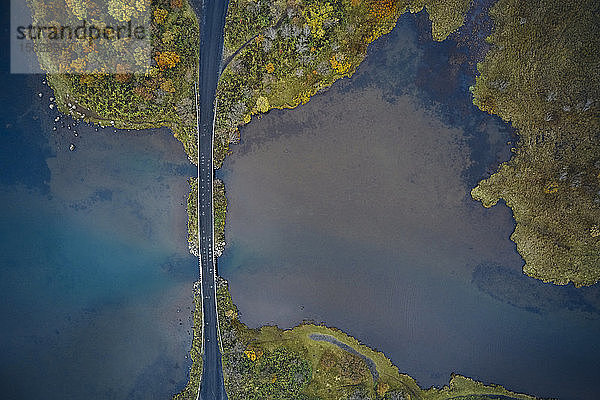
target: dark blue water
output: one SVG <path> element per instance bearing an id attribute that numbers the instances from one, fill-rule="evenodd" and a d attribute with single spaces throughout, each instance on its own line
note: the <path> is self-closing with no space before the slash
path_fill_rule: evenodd
<path id="1" fill-rule="evenodd" d="M 120 134 L 78 126 L 78 139 L 67 129 L 59 127 L 54 133 L 48 110 L 50 92 L 39 85 L 39 79 L 2 74 L 2 87 L 20 91 L 24 95 L 11 105 L 12 110 L 1 114 L 1 169 L 0 201 L 3 210 L 0 228 L 0 289 L 3 295 L 0 382 L 4 398 L 93 399 L 167 398 L 185 383 L 188 365 L 186 359 L 190 344 L 190 311 L 192 282 L 197 278 L 196 260 L 187 252 L 185 200 L 188 188 L 186 178 L 194 173 L 178 143 L 165 131 L 134 135 Z M 76 152 L 68 151 L 69 142 L 77 142 Z"/>
<path id="2" fill-rule="evenodd" d="M 185 385 L 189 366 L 187 356 L 191 343 L 192 282 L 197 279 L 197 260 L 187 252 L 185 203 L 188 190 L 187 177 L 195 174 L 180 145 L 167 130 L 121 133 L 96 129 L 63 118 L 55 124 L 56 111 L 49 108 L 52 92 L 42 83 L 43 76 L 8 75 L 8 58 L 3 56 L 0 75 L 0 203 L 2 210 L 0 221 L 0 326 L 0 389 L 3 399 L 166 399 Z M 77 146 L 73 153 L 67 149 L 71 142 Z"/>
<path id="3" fill-rule="evenodd" d="M 473 69 L 486 50 L 482 39 L 490 23 L 479 13 L 470 14 L 466 28 L 443 43 L 432 43 L 427 15 L 405 15 L 392 33 L 372 45 L 367 58 L 353 78 L 339 81 L 328 92 L 293 110 L 273 111 L 244 128 L 241 142 L 219 173 L 225 183 L 229 203 L 226 236 L 228 246 L 219 261 L 220 272 L 229 280 L 233 298 L 240 309 L 242 320 L 254 328 L 268 322 L 287 328 L 307 319 L 337 327 L 389 356 L 401 371 L 411 375 L 424 387 L 446 384 L 454 372 L 530 394 L 565 399 L 596 399 L 600 377 L 600 288 L 555 287 L 527 277 L 520 272 L 523 262 L 509 238 L 514 226 L 510 210 L 502 204 L 487 210 L 468 196 L 471 188 L 511 155 L 509 142 L 514 140 L 514 132 L 499 119 L 481 112 L 472 105 L 468 88 L 474 82 Z"/>

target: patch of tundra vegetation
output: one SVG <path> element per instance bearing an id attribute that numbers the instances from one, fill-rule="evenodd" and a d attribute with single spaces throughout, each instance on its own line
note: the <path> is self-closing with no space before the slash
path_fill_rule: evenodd
<path id="1" fill-rule="evenodd" d="M 190 251 L 192 254 L 198 257 L 199 255 L 198 220 L 198 213 L 197 215 L 198 207 L 198 185 L 197 178 L 193 177 L 188 180 L 190 187 L 190 191 L 188 195 L 187 207 L 188 219 L 187 228 L 188 226 L 188 243 Z"/>
<path id="2" fill-rule="evenodd" d="M 575 286 L 592 285 L 600 279 L 600 3 L 596 0 L 543 0 L 535 2 L 524 2 L 516 0 L 500 0 L 489 10 L 496 26 L 488 39 L 492 46 L 484 61 L 478 67 L 479 75 L 473 88 L 474 102 L 479 108 L 511 122 L 518 131 L 520 138 L 511 160 L 501 165 L 498 171 L 472 190 L 472 197 L 490 208 L 502 198 L 511 209 L 517 224 L 511 237 L 525 262 L 523 270 L 529 276 L 558 284 L 573 282 Z"/>
<path id="3" fill-rule="evenodd" d="M 222 254 L 225 246 L 225 226 L 227 206 L 227 201 L 224 184 L 220 179 L 215 179 L 213 185 L 213 202 L 214 224 L 214 235 L 215 241 L 214 246 L 215 256 L 218 257 Z"/>
<path id="4" fill-rule="evenodd" d="M 227 204 L 227 200 L 225 194 L 225 188 L 223 182 L 216 178 L 213 182 L 213 202 L 214 224 L 214 249 L 216 258 L 220 256 L 225 246 L 225 233 L 224 233 Z M 198 231 L 197 198 L 198 193 L 197 178 L 190 178 L 188 181 L 190 185 L 190 190 L 187 203 L 188 219 L 188 240 L 190 251 L 193 255 L 199 256 Z"/>
<path id="5" fill-rule="evenodd" d="M 52 26 L 54 21 L 71 21 L 74 27 L 83 20 L 98 24 L 104 21 L 114 26 L 122 25 L 130 18 L 147 14 L 151 40 L 135 42 L 128 47 L 123 44 L 123 40 L 115 40 L 103 46 L 101 41 L 76 40 L 66 48 L 50 53 L 42 51 L 38 55 L 42 68 L 48 72 L 47 81 L 54 91 L 58 108 L 61 112 L 97 125 L 125 129 L 146 129 L 166 126 L 172 129 L 176 138 L 181 141 L 190 160 L 195 164 L 197 157 L 196 132 L 196 114 L 194 98 L 194 83 L 197 79 L 199 36 L 197 17 L 186 0 L 141 0 L 132 2 L 128 0 L 90 1 L 75 0 L 66 2 L 31 0 L 34 24 Z M 134 57 L 123 57 L 130 52 L 134 52 Z"/>
<path id="6" fill-rule="evenodd" d="M 455 399 L 488 400 L 500 398 L 504 400 L 534 400 L 532 396 L 510 392 L 500 386 L 488 385 L 454 374 L 447 387 L 422 390 L 411 377 L 401 373 L 384 354 L 374 351 L 353 338 L 334 328 L 310 324 L 302 324 L 290 330 L 282 330 L 274 326 L 264 326 L 258 329 L 250 329 L 238 319 L 238 311 L 233 303 L 225 281 L 219 278 L 217 294 L 219 319 L 223 350 L 223 371 L 228 398 L 232 400 L 261 400 L 265 399 L 322 400 L 438 400 Z"/>
<path id="7" fill-rule="evenodd" d="M 220 79 L 217 94 L 218 100 L 214 162 L 218 167 L 227 154 L 229 144 L 239 140 L 239 127 L 251 121 L 252 116 L 274 109 L 293 108 L 307 102 L 314 94 L 327 88 L 338 79 L 352 75 L 365 56 L 368 44 L 392 30 L 399 16 L 405 12 L 417 12 L 426 7 L 432 22 L 432 31 L 434 40 L 442 40 L 462 25 L 470 0 L 275 0 L 230 0 L 225 30 L 225 47 L 224 58 L 227 66 Z"/>

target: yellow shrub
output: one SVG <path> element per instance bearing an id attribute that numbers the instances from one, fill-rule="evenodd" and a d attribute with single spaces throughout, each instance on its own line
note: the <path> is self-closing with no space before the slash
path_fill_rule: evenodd
<path id="1" fill-rule="evenodd" d="M 155 10 L 153 14 L 155 23 L 159 24 L 159 25 L 163 23 L 164 22 L 166 18 L 168 13 L 167 10 L 158 8 L 160 9 Z"/>
<path id="2" fill-rule="evenodd" d="M 322 3 L 315 3 L 306 8 L 303 12 L 303 16 L 305 17 L 307 25 L 311 28 L 311 33 L 321 39 L 324 36 L 325 32 L 323 25 L 326 20 L 330 17 L 334 10 L 332 5 L 328 2 Z"/>
<path id="3" fill-rule="evenodd" d="M 256 107 L 257 111 L 264 113 L 270 110 L 270 106 L 269 102 L 267 98 L 263 96 L 259 96 L 256 103 Z"/>
<path id="4" fill-rule="evenodd" d="M 166 51 L 164 52 L 159 52 L 155 57 L 156 62 L 161 69 L 172 68 L 178 63 L 180 62 L 180 57 L 178 53 L 170 51 Z"/>
<path id="5" fill-rule="evenodd" d="M 550 182 L 546 187 L 544 190 L 545 193 L 550 194 L 558 192 L 559 186 L 558 188 L 558 183 L 554 182 Z"/>

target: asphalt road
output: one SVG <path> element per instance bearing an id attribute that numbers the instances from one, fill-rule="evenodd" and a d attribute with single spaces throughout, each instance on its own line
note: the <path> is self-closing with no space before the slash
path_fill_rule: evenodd
<path id="1" fill-rule="evenodd" d="M 216 400 L 227 399 L 223 382 L 222 366 L 218 330 L 218 320 L 216 304 L 216 286 L 215 282 L 216 264 L 213 255 L 213 240 L 214 232 L 212 195 L 213 185 L 213 138 L 214 128 L 216 88 L 221 69 L 225 16 L 229 0 L 190 0 L 200 20 L 200 54 L 198 92 L 199 96 L 198 141 L 198 223 L 200 260 L 199 261 L 202 296 L 203 316 L 203 368 L 201 385 L 197 397 L 202 400 Z"/>

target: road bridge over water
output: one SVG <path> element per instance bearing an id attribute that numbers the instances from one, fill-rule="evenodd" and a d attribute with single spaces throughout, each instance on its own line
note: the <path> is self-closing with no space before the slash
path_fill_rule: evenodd
<path id="1" fill-rule="evenodd" d="M 216 300 L 216 263 L 214 257 L 213 185 L 213 147 L 216 100 L 216 89 L 222 65 L 223 37 L 228 0 L 190 0 L 200 24 L 199 80 L 196 86 L 196 96 L 198 147 L 198 227 L 199 261 L 202 299 L 203 324 L 202 328 L 203 338 L 202 352 L 203 362 L 202 378 L 197 398 L 203 400 L 218 400 L 227 399 L 223 383 L 220 341 L 219 340 L 217 307 Z"/>

